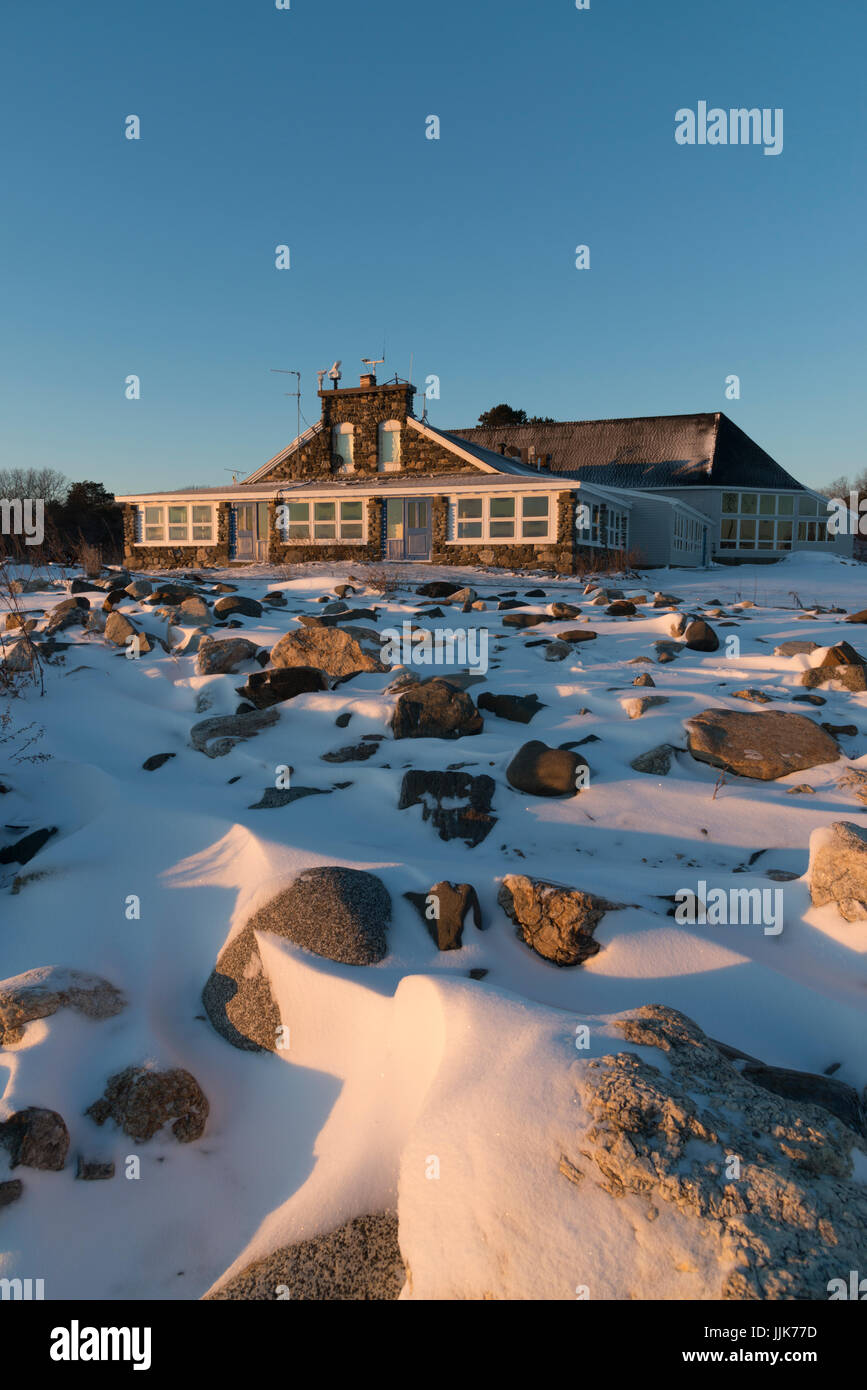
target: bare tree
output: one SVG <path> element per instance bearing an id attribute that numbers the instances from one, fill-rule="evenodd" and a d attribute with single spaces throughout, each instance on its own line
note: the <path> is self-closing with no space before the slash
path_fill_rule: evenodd
<path id="1" fill-rule="evenodd" d="M 0 470 L 0 496 L 10 499 L 22 499 L 41 500 L 48 504 L 59 503 L 64 500 L 68 486 L 68 481 L 64 475 L 56 470 L 47 467 L 40 469 L 15 468 Z"/>

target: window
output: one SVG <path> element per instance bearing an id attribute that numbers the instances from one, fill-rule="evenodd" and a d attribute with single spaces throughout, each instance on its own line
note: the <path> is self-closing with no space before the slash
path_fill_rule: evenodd
<path id="1" fill-rule="evenodd" d="M 332 427 L 332 452 L 338 472 L 354 472 L 354 426 L 350 423 L 343 423 Z"/>
<path id="2" fill-rule="evenodd" d="M 398 471 L 400 467 L 400 434 L 401 426 L 399 421 L 392 420 L 378 424 L 378 471 Z"/>
<path id="3" fill-rule="evenodd" d="M 792 494 L 747 492 L 723 492 L 721 501 L 720 550 L 791 550 L 796 498 Z M 800 497 L 798 501 L 799 514 L 815 517 L 820 506 L 816 499 Z M 799 526 L 798 539 L 805 539 L 801 535 Z"/>
<path id="4" fill-rule="evenodd" d="M 597 546 L 611 550 L 626 550 L 628 543 L 628 513 L 624 510 L 601 503 L 581 502 L 578 506 L 576 517 L 576 537 L 580 545 Z"/>
<path id="5" fill-rule="evenodd" d="M 552 509 L 549 497 L 534 495 L 519 496 L 511 494 L 479 497 L 460 497 L 452 502 L 451 514 L 452 520 L 451 535 L 454 540 L 478 540 L 509 543 L 522 539 L 548 539 Z"/>
<path id="6" fill-rule="evenodd" d="M 144 516 L 143 538 L 145 544 L 182 544 L 201 543 L 214 544 L 214 509 L 212 504 L 194 504 L 186 503 L 148 505 L 143 508 Z"/>
<path id="7" fill-rule="evenodd" d="M 808 521 L 800 520 L 798 524 L 798 542 L 827 542 L 827 522 L 823 520 L 812 520 Z"/>
<path id="8" fill-rule="evenodd" d="M 673 550 L 699 552 L 702 545 L 703 524 L 699 520 L 687 517 L 685 513 L 676 510 L 674 519 L 673 538 Z M 737 523 L 725 521 L 722 526 L 731 526 Z"/>
<path id="9" fill-rule="evenodd" d="M 363 499 L 339 501 L 292 501 L 285 504 L 288 516 L 284 538 L 288 542 L 299 542 L 339 540 L 363 540 L 364 526 Z"/>

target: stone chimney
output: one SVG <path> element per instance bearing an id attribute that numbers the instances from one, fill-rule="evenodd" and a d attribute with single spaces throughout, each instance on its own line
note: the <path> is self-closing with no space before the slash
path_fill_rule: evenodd
<path id="1" fill-rule="evenodd" d="M 367 389 L 374 388 L 377 384 L 375 373 L 362 373 L 360 379 L 360 387 Z"/>

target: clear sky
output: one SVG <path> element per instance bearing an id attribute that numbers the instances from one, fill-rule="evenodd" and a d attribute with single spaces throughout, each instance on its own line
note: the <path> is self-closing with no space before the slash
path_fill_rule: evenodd
<path id="1" fill-rule="evenodd" d="M 428 407 L 432 424 L 461 428 L 500 400 L 558 420 L 723 409 L 801 481 L 815 484 L 864 467 L 865 176 L 867 9 L 861 0 L 599 0 L 579 12 L 572 0 L 295 0 L 283 11 L 270 0 L 43 0 L 6 7 L 0 68 L 2 127 L 0 466 L 55 466 L 72 479 L 95 478 L 116 491 L 230 481 L 228 470 L 252 471 L 295 436 L 294 380 L 269 368 L 300 369 L 306 421 L 318 418 L 315 370 L 342 358 L 345 385 L 356 384 L 363 357 L 388 355 L 383 375 L 439 376 L 442 396 Z M 784 150 L 775 157 L 756 147 L 676 144 L 675 111 L 698 105 L 784 109 Z M 725 377 L 740 376 L 741 400 L 725 400 Z M 590 245 L 590 270 L 575 269 L 576 245 Z M 127 375 L 140 376 L 141 400 L 124 398 Z M 291 269 L 275 269 L 276 245 L 290 246 Z M 125 139 L 127 115 L 141 118 L 141 139 Z M 425 137 L 429 114 L 440 118 L 440 140 Z"/>

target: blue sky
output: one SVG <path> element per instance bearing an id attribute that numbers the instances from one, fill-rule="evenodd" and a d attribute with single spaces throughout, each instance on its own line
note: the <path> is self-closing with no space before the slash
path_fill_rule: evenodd
<path id="1" fill-rule="evenodd" d="M 723 409 L 805 483 L 818 483 L 865 466 L 860 406 L 864 396 L 865 53 L 867 10 L 849 0 L 733 0 L 716 6 L 688 0 L 595 0 L 582 12 L 569 0 L 436 0 L 295 0 L 282 12 L 269 0 L 150 0 L 145 4 L 48 2 L 6 10 L 0 88 L 3 129 L 2 328 L 0 335 L 0 466 L 55 466 L 72 479 L 97 478 L 116 491 L 228 481 L 257 467 L 295 435 L 294 382 L 268 368 L 301 369 L 305 419 L 318 418 L 315 370 L 342 358 L 345 385 L 356 384 L 362 357 L 388 355 L 384 373 L 441 378 L 429 419 L 445 428 L 474 424 L 480 411 L 500 401 L 562 419 Z M 679 147 L 674 138 L 676 109 L 708 105 L 784 108 L 784 149 L 776 158 L 755 147 Z M 727 374 L 740 375 L 741 400 L 724 399 Z M 291 247 L 291 270 L 274 268 L 276 245 Z M 128 114 L 141 117 L 141 140 L 123 137 Z M 590 270 L 575 270 L 577 244 L 591 246 Z M 124 379 L 140 376 L 141 400 L 125 399 Z M 440 116 L 441 139 L 425 139 L 427 115 Z"/>

